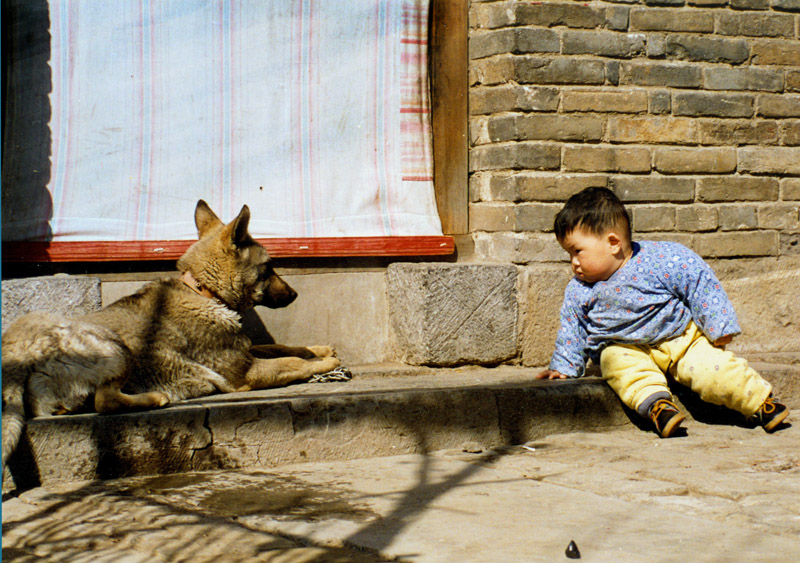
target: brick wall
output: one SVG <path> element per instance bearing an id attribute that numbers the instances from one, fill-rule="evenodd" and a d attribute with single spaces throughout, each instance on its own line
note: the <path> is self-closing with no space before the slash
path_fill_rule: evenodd
<path id="1" fill-rule="evenodd" d="M 522 264 L 565 259 L 552 234 L 552 218 L 568 196 L 588 186 L 608 186 L 628 205 L 637 238 L 668 239 L 687 244 L 706 258 L 800 256 L 800 0 L 686 0 L 522 1 L 470 0 L 470 225 L 478 258 Z"/>

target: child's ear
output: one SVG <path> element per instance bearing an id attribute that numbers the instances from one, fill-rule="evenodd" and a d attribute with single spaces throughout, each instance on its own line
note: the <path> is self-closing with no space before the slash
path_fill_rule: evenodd
<path id="1" fill-rule="evenodd" d="M 607 239 L 610 247 L 611 247 L 612 253 L 616 253 L 622 250 L 622 238 L 618 234 L 611 230 L 607 235 Z"/>

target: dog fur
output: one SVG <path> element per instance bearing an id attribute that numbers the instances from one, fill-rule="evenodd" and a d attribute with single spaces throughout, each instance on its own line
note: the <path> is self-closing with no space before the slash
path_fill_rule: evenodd
<path id="1" fill-rule="evenodd" d="M 100 414 L 159 407 L 175 401 L 207 395 L 281 386 L 329 371 L 340 365 L 331 347 L 292 348 L 278 345 L 251 346 L 250 340 L 241 332 L 241 314 L 258 304 L 277 309 L 291 303 L 298 295 L 273 271 L 267 251 L 248 234 L 250 212 L 247 206 L 226 226 L 203 200 L 199 201 L 194 214 L 199 238 L 176 263 L 183 276 L 150 283 L 136 293 L 91 314 L 73 319 L 45 312 L 32 313 L 15 320 L 2 337 L 2 465 L 4 469 L 23 432 L 27 416 L 59 415 L 80 410 L 93 400 L 94 409 Z"/>

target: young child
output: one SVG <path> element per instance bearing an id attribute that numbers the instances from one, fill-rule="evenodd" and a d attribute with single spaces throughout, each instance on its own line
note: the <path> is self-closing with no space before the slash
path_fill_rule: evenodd
<path id="1" fill-rule="evenodd" d="M 710 267 L 698 255 L 678 243 L 645 241 L 632 242 L 629 215 L 620 200 L 607 188 L 588 188 L 570 198 L 555 219 L 555 233 L 558 241 L 569 254 L 575 277 L 568 283 L 561 312 L 561 324 L 549 369 L 537 375 L 537 379 L 559 379 L 582 376 L 587 358 L 600 365 L 602 376 L 625 404 L 642 416 L 651 419 L 659 435 L 664 438 L 673 435 L 685 417 L 672 401 L 665 372 L 697 393 L 703 401 L 724 406 L 756 419 L 768 433 L 776 430 L 789 414 L 787 407 L 773 399 L 770 385 L 742 359 L 723 349 L 740 330 L 733 306 Z"/>

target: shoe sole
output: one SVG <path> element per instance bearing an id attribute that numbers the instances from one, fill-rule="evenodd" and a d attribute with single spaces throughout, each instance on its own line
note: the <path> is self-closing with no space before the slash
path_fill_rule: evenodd
<path id="1" fill-rule="evenodd" d="M 785 409 L 782 413 L 779 414 L 763 427 L 766 432 L 771 433 L 788 417 L 789 413 L 789 409 Z"/>
<path id="2" fill-rule="evenodd" d="M 685 415 L 678 413 L 670 419 L 665 427 L 659 435 L 663 438 L 667 438 L 671 437 L 674 432 L 680 427 L 681 423 L 685 420 Z"/>

